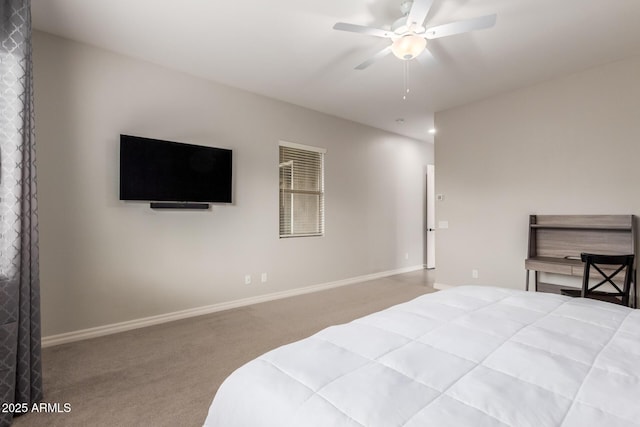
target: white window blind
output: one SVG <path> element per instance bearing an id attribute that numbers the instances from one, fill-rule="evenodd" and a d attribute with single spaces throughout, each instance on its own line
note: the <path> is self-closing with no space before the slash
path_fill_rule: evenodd
<path id="1" fill-rule="evenodd" d="M 280 237 L 320 236 L 324 234 L 324 155 L 326 150 L 319 148 L 284 142 L 279 143 L 279 179 L 280 183 L 279 194 L 279 231 Z"/>

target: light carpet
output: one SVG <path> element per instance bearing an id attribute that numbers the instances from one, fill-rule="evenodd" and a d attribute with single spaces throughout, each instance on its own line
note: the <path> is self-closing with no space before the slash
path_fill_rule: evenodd
<path id="1" fill-rule="evenodd" d="M 30 413 L 16 418 L 13 425 L 17 427 L 40 426 L 201 426 L 213 397 L 220 384 L 230 373 L 248 361 L 276 347 L 305 338 L 330 325 L 341 324 L 433 291 L 433 271 L 422 270 L 413 272 L 230 310 L 93 339 L 43 349 L 43 375 L 45 391 L 45 402 L 50 403 L 71 404 L 71 411 L 67 413 Z"/>

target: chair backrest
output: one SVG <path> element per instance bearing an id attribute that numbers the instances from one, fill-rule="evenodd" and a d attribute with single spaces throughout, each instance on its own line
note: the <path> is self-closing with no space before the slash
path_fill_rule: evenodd
<path id="1" fill-rule="evenodd" d="M 634 255 L 603 255 L 599 254 L 581 253 L 581 259 L 585 264 L 581 296 L 589 298 L 604 299 L 613 302 L 617 302 L 625 306 L 629 306 L 630 288 L 632 277 L 634 259 Z M 606 283 L 613 287 L 614 291 L 601 291 L 595 290 Z M 599 273 L 596 280 L 591 280 L 591 273 L 592 269 Z M 590 284 L 597 281 L 595 285 Z"/>

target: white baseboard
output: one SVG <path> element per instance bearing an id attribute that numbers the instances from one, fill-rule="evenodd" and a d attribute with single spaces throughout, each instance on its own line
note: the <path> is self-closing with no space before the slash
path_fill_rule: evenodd
<path id="1" fill-rule="evenodd" d="M 422 265 L 408 267 L 365 275 L 284 291 L 278 292 L 200 307 L 154 316 L 117 323 L 60 334 L 42 337 L 42 347 L 48 347 L 112 334 L 164 323 L 250 305 L 329 289 L 366 281 L 424 269 Z"/>
<path id="2" fill-rule="evenodd" d="M 434 282 L 434 288 L 440 290 L 450 289 L 455 287 L 454 285 L 450 285 L 436 282 L 435 284 Z"/>

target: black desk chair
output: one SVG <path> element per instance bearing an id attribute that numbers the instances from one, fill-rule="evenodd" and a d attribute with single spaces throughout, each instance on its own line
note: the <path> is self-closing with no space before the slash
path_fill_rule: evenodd
<path id="1" fill-rule="evenodd" d="M 626 306 L 629 306 L 631 285 L 634 269 L 633 270 L 634 255 L 605 255 L 582 253 L 580 258 L 585 264 L 582 289 L 561 289 L 561 294 L 574 297 L 592 298 Z M 596 284 L 590 287 L 592 281 L 590 276 L 592 268 L 601 275 L 593 278 L 600 281 Z M 596 289 L 607 283 L 615 289 L 609 292 L 601 291 Z M 622 281 L 622 290 L 618 283 L 614 282 L 615 277 Z M 611 273 L 605 272 L 599 267 L 606 266 Z M 634 291 L 634 299 L 637 298 Z"/>

